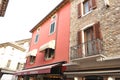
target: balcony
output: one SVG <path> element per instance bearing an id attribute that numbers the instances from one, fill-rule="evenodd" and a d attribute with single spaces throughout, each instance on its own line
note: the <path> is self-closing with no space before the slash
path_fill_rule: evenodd
<path id="1" fill-rule="evenodd" d="M 83 43 L 82 44 L 71 47 L 70 59 L 72 60 L 79 59 L 88 58 L 94 56 L 98 56 L 96 55 L 102 54 L 103 48 L 103 41 L 99 40 L 101 39 L 96 39 L 94 40 L 93 40 Z"/>

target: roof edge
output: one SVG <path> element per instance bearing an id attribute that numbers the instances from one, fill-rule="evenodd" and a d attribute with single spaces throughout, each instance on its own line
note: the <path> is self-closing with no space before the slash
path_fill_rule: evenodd
<path id="1" fill-rule="evenodd" d="M 30 30 L 31 33 L 35 30 L 47 20 L 53 15 L 60 9 L 67 3 L 71 0 L 64 0 L 60 2 L 52 11 L 47 14 L 49 15 L 47 15 L 34 27 Z"/>

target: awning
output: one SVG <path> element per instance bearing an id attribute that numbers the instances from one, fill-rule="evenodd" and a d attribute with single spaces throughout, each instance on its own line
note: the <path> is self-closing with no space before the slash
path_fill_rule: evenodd
<path id="1" fill-rule="evenodd" d="M 45 44 L 40 47 L 40 51 L 42 51 L 48 48 L 56 49 L 55 48 L 55 40 L 53 40 L 49 41 L 49 42 Z"/>
<path id="2" fill-rule="evenodd" d="M 26 56 L 36 56 L 37 52 L 37 49 L 33 49 L 32 51 L 28 52 Z"/>
<path id="3" fill-rule="evenodd" d="M 35 74 L 39 74 L 50 73 L 51 72 L 51 68 L 56 66 L 60 64 L 51 64 L 53 65 L 49 65 L 35 68 L 28 69 L 20 71 L 18 71 L 14 74 L 19 75 L 24 75 Z"/>

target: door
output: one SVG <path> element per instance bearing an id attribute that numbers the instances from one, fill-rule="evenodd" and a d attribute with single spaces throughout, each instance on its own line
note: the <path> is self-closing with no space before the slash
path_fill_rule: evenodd
<path id="1" fill-rule="evenodd" d="M 91 27 L 87 28 L 84 32 L 85 36 L 84 40 L 85 38 L 85 44 L 84 42 L 85 46 L 85 52 L 86 56 L 88 56 L 93 55 L 94 51 L 94 47 L 93 40 L 94 36 L 93 31 L 93 27 Z"/>

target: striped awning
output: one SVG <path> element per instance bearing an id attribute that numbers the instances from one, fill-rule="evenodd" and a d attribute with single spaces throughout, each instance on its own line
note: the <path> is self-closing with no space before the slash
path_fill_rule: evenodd
<path id="1" fill-rule="evenodd" d="M 52 40 L 47 43 L 41 46 L 39 50 L 42 51 L 48 48 L 55 49 L 55 40 Z"/>
<path id="2" fill-rule="evenodd" d="M 33 49 L 33 50 L 28 52 L 26 55 L 27 57 L 30 56 L 36 56 L 37 52 L 37 49 Z"/>

